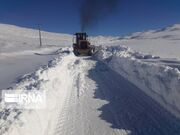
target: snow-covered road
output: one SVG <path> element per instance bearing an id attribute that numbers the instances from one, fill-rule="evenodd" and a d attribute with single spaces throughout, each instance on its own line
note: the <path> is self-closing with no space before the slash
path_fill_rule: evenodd
<path id="1" fill-rule="evenodd" d="M 45 118 L 43 121 L 32 120 L 34 116 L 31 111 L 31 118 L 26 115 L 22 114 L 20 119 L 26 119 L 24 125 L 20 127 L 16 126 L 12 126 L 10 134 L 14 135 L 20 133 L 26 135 L 38 134 L 47 135 L 128 135 L 180 135 L 180 121 L 162 107 L 130 82 L 112 70 L 103 63 L 95 58 L 85 57 L 76 57 L 71 54 L 69 54 L 62 59 L 61 64 L 57 65 L 56 68 L 47 73 L 49 77 L 49 81 L 41 84 L 41 88 L 48 88 L 48 107 L 53 106 L 51 111 L 46 110 L 45 114 L 41 111 L 35 114 L 36 118 L 40 119 Z M 39 127 L 38 122 L 42 124 Z M 55 98 L 54 102 L 51 101 Z M 56 94 L 52 94 L 54 91 Z"/>
<path id="2" fill-rule="evenodd" d="M 19 118 L 9 123 L 8 121 L 12 121 L 8 117 L 12 118 L 13 110 L 6 119 L 5 122 L 1 122 L 2 129 L 8 129 L 7 134 L 14 135 L 32 135 L 36 134 L 41 135 L 180 135 L 180 121 L 160 105 L 148 96 L 143 93 L 143 90 L 141 90 L 124 78 L 121 75 L 114 71 L 101 61 L 100 61 L 95 57 L 75 57 L 72 53 L 68 54 L 65 53 L 56 60 L 56 64 L 49 68 L 42 69 L 39 73 L 39 77 L 32 75 L 32 80 L 30 76 L 26 79 L 16 87 L 18 88 L 31 87 L 47 90 L 47 108 L 43 110 L 37 110 L 23 111 Z"/>

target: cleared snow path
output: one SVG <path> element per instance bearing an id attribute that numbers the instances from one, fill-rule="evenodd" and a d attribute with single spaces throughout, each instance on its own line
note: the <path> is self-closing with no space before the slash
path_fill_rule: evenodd
<path id="1" fill-rule="evenodd" d="M 24 135 L 31 135 L 35 134 L 42 135 L 129 135 L 180 135 L 180 121 L 169 113 L 153 100 L 149 97 L 145 95 L 142 91 L 101 62 L 96 60 L 95 58 L 76 57 L 72 54 L 69 55 L 64 56 L 60 62 L 53 68 L 46 72 L 44 77 L 46 81 L 40 84 L 42 89 L 48 89 L 48 102 L 47 106 L 53 108 L 49 111 L 47 110 L 22 114 L 20 120 L 24 118 L 26 122 L 20 127 L 17 125 L 10 129 L 9 134 L 14 135 L 20 133 Z M 37 126 L 39 122 L 41 126 Z M 35 119 L 38 117 L 39 120 Z M 35 118 L 33 114 L 35 114 Z"/>

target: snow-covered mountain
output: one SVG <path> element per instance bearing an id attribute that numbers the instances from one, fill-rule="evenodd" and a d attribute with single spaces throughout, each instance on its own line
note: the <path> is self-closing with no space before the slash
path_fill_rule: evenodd
<path id="1" fill-rule="evenodd" d="M 143 32 L 138 32 L 134 33 L 129 36 L 126 36 L 123 38 L 128 39 L 164 39 L 169 40 L 167 39 L 172 40 L 180 40 L 180 24 L 176 24 L 162 29 L 156 30 L 150 30 Z"/>
<path id="2" fill-rule="evenodd" d="M 169 27 L 157 30 L 151 30 L 143 32 L 140 32 L 134 33 L 128 36 L 123 37 L 119 37 L 113 40 L 112 44 L 116 44 L 115 45 L 119 44 L 128 46 L 133 49 L 137 51 L 145 52 L 151 54 L 157 55 L 162 57 L 165 58 L 176 58 L 180 59 L 180 24 L 175 24 L 177 25 L 169 26 Z"/>

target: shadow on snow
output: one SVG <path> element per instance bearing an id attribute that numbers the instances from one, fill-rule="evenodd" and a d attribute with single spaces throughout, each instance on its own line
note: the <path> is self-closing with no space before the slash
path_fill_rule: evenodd
<path id="1" fill-rule="evenodd" d="M 157 103 L 151 98 L 145 94 L 139 89 L 124 78 L 109 68 L 103 63 L 97 60 L 96 66 L 89 71 L 89 78 L 93 80 L 97 83 L 97 87 L 94 94 L 94 98 L 108 101 L 108 104 L 105 105 L 98 109 L 101 113 L 100 118 L 111 124 L 111 128 L 122 129 L 130 131 L 130 135 L 180 135 L 180 120 L 175 117 L 167 111 Z"/>

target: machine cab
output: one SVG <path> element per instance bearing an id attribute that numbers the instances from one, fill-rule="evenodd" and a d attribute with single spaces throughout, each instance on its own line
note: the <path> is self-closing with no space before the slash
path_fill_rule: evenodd
<path id="1" fill-rule="evenodd" d="M 90 45 L 90 43 L 87 38 L 88 38 L 88 35 L 85 33 L 76 33 L 74 38 L 73 39 L 73 51 L 76 56 L 82 55 L 85 56 L 91 56 L 93 52 L 94 48 Z"/>
<path id="2" fill-rule="evenodd" d="M 79 48 L 83 49 L 87 49 L 89 45 L 88 38 L 87 40 L 88 36 L 86 33 L 76 33 L 74 38 L 73 41 L 74 45 Z"/>
<path id="3" fill-rule="evenodd" d="M 88 35 L 85 33 L 78 33 L 74 34 L 76 35 L 76 42 L 77 44 L 79 40 L 87 40 Z"/>

